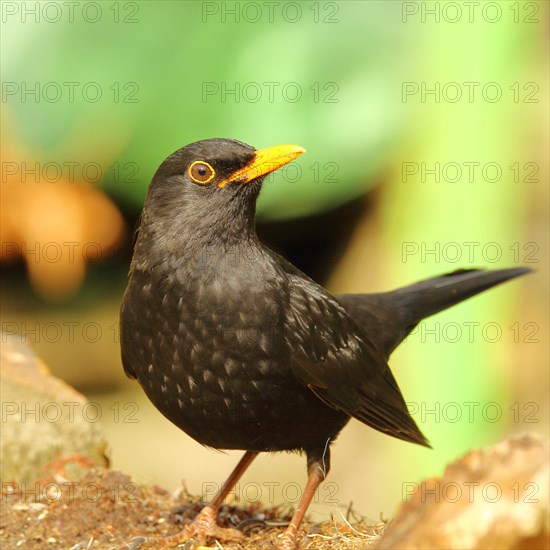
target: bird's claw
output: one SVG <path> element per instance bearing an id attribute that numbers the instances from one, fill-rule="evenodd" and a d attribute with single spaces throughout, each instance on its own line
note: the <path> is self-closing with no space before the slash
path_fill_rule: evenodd
<path id="1" fill-rule="evenodd" d="M 198 515 L 195 521 L 185 527 L 178 533 L 174 535 L 165 537 L 152 537 L 138 536 L 131 540 L 127 550 L 138 550 L 168 548 L 173 548 L 182 545 L 185 550 L 192 550 L 204 548 L 210 538 L 225 541 L 240 541 L 244 538 L 244 534 L 236 529 L 219 527 L 215 521 L 215 515 L 212 510 L 207 507 Z"/>
<path id="2" fill-rule="evenodd" d="M 296 548 L 296 538 L 292 536 L 290 536 L 286 533 L 285 532 L 281 538 L 280 538 L 278 543 L 277 546 L 277 550 L 295 550 Z"/>

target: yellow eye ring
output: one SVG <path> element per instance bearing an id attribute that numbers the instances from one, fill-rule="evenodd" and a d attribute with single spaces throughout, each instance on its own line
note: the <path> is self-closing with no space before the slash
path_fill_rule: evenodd
<path id="1" fill-rule="evenodd" d="M 210 164 L 204 161 L 195 161 L 189 166 L 188 170 L 188 174 L 192 181 L 199 184 L 204 185 L 210 182 L 215 176 L 215 171 Z"/>

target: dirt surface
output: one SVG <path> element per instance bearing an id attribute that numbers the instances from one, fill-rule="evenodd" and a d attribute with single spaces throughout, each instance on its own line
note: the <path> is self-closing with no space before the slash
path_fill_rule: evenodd
<path id="1" fill-rule="evenodd" d="M 191 521 L 202 507 L 202 503 L 182 490 L 175 496 L 155 486 L 150 487 L 138 485 L 121 472 L 93 468 L 78 482 L 68 482 L 60 478 L 34 484 L 3 486 L 0 526 L 0 548 L 5 549 L 125 549 L 134 537 L 147 535 L 164 536 L 175 534 L 183 525 Z M 237 549 L 252 549 L 273 548 L 290 519 L 292 510 L 278 507 L 262 508 L 258 505 L 239 506 L 223 505 L 218 519 L 221 526 L 238 528 L 247 535 L 243 544 L 220 544 L 212 541 L 212 548 Z M 299 533 L 300 548 L 323 549 L 353 549 L 364 548 L 377 541 L 386 524 L 369 525 L 349 510 L 347 514 L 321 524 L 305 523 Z M 189 543 L 186 548 L 199 548 Z"/>

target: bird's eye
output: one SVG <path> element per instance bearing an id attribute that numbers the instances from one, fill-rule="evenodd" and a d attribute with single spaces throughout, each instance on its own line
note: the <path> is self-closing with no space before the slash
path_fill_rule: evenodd
<path id="1" fill-rule="evenodd" d="M 213 168 L 207 163 L 203 161 L 196 161 L 191 164 L 188 170 L 189 175 L 192 180 L 197 183 L 202 184 L 206 184 L 210 182 L 215 176 L 215 172 Z"/>

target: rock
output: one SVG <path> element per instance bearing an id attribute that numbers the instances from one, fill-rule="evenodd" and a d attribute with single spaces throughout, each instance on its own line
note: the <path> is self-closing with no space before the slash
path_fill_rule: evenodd
<path id="1" fill-rule="evenodd" d="M 518 437 L 510 437 L 491 447 L 471 452 L 447 466 L 442 477 L 429 479 L 411 488 L 412 495 L 409 501 L 402 505 L 396 517 L 386 529 L 376 548 L 380 550 L 401 549 L 511 549 L 549 549 L 549 448 L 535 435 L 523 435 Z"/>
<path id="2" fill-rule="evenodd" d="M 11 481 L 19 486 L 59 478 L 74 479 L 82 474 L 82 468 L 86 469 L 92 466 L 106 466 L 108 461 L 105 455 L 106 443 L 101 433 L 98 422 L 101 411 L 98 406 L 88 402 L 85 397 L 51 374 L 29 346 L 21 342 L 21 338 L 1 333 L 0 359 L 2 366 L 0 377 L 0 400 L 2 415 L 2 437 L 0 441 L 0 476 L 4 490 Z"/>

